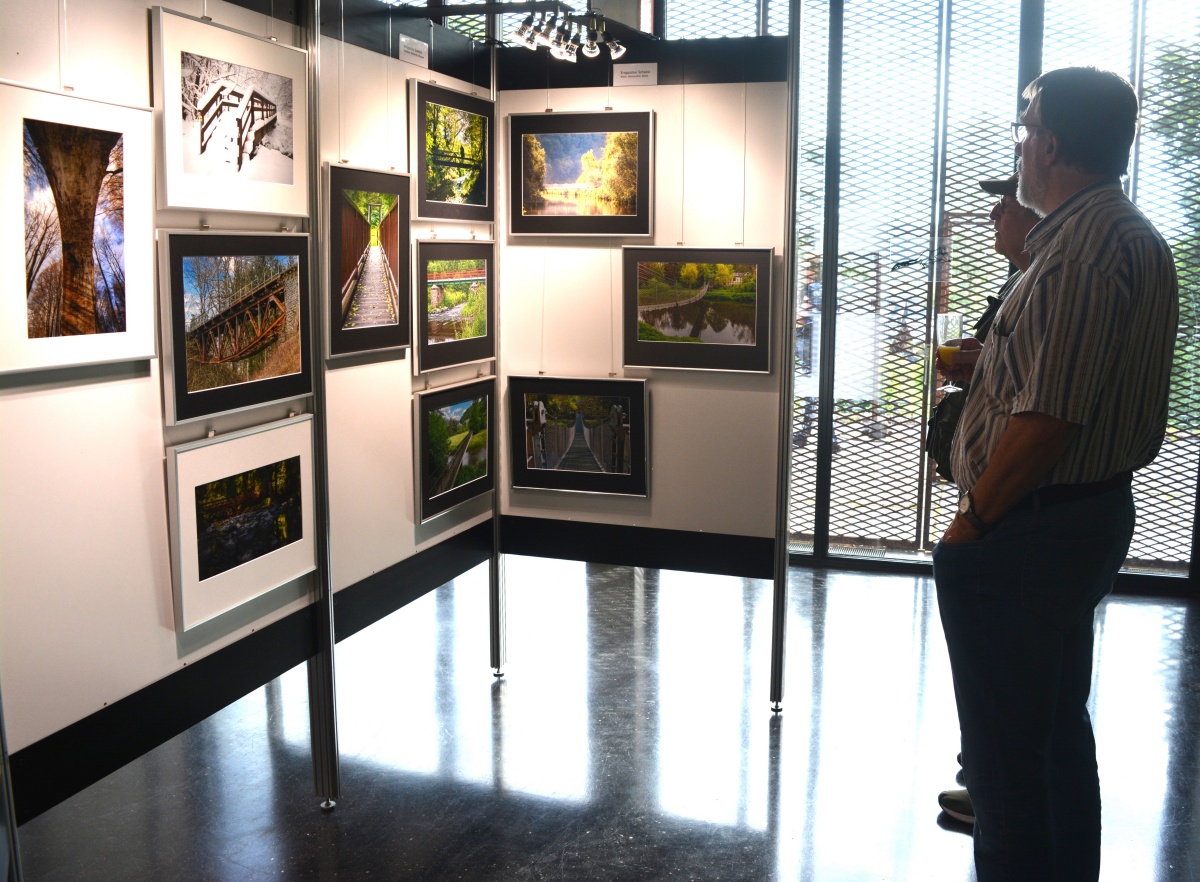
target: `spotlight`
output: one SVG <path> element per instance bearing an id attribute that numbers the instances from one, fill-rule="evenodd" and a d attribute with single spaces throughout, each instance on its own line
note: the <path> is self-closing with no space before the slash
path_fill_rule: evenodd
<path id="1" fill-rule="evenodd" d="M 531 11 L 512 33 L 512 36 L 518 41 L 523 43 L 527 34 L 529 33 L 533 26 L 534 20 L 534 15 Z"/>
<path id="2" fill-rule="evenodd" d="M 534 25 L 520 38 L 520 42 L 527 48 L 534 50 L 537 48 L 536 37 L 541 28 L 545 25 L 546 14 L 542 12 L 538 23 Z M 533 16 L 531 12 L 530 18 Z"/>
<path id="3" fill-rule="evenodd" d="M 614 39 L 607 40 L 607 45 L 613 62 L 623 56 L 627 50 L 624 46 Z"/>
<path id="4" fill-rule="evenodd" d="M 571 24 L 568 19 L 558 26 L 554 34 L 551 44 L 551 53 L 554 57 L 565 60 L 569 43 L 571 32 Z"/>
<path id="5" fill-rule="evenodd" d="M 535 39 L 540 45 L 551 46 L 552 32 L 556 29 L 558 13 L 556 9 L 551 15 L 549 20 L 544 26 L 539 29 L 535 29 Z"/>
<path id="6" fill-rule="evenodd" d="M 580 33 L 582 26 L 577 23 L 575 32 L 568 43 L 565 48 L 564 60 L 572 62 L 577 62 L 577 54 L 580 48 L 581 42 L 581 38 Z"/>
<path id="7" fill-rule="evenodd" d="M 593 23 L 591 27 L 588 28 L 586 42 L 582 47 L 581 51 L 586 57 L 593 58 L 599 55 L 600 51 L 597 41 L 598 35 Z"/>

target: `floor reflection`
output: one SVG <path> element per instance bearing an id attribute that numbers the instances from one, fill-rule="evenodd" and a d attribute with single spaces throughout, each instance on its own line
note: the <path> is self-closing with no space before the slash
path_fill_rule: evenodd
<path id="1" fill-rule="evenodd" d="M 931 583 L 915 577 L 795 571 L 790 595 L 784 713 L 769 712 L 771 585 L 760 581 L 514 557 L 506 559 L 509 664 L 502 679 L 492 678 L 487 655 L 487 568 L 479 568 L 339 644 L 336 663 L 344 793 L 336 812 L 321 815 L 311 794 L 304 668 L 291 672 L 21 829 L 28 879 L 483 879 L 914 880 L 973 880 L 970 836 L 938 820 L 936 792 L 955 783 L 957 732 L 949 670 Z M 1196 731 L 1200 718 L 1200 632 L 1195 605 L 1117 598 L 1105 602 L 1098 616 L 1093 704 L 1104 797 L 1103 876 L 1106 882 L 1200 878 L 1200 828 L 1194 816 L 1200 776 Z"/>

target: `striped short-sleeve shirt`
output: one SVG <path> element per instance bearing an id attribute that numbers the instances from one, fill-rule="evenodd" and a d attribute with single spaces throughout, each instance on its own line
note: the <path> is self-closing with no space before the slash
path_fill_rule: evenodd
<path id="1" fill-rule="evenodd" d="M 1093 185 L 1075 194 L 1031 230 L 1025 244 L 1032 257 L 1031 265 L 999 310 L 977 366 L 952 449 L 952 471 L 964 492 L 978 482 L 1013 414 L 1039 412 L 1080 425 L 1080 431 L 1046 478 L 1046 485 L 1097 482 L 1153 461 L 1165 433 L 1170 375 L 1178 320 L 1178 293 L 1176 273 L 1170 249 L 1156 229 L 1126 197 L 1117 183 Z"/>

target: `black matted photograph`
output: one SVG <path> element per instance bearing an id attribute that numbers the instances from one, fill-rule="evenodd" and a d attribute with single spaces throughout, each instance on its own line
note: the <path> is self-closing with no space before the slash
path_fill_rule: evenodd
<path id="1" fill-rule="evenodd" d="M 773 248 L 730 248 L 726 249 L 627 247 L 623 248 L 623 319 L 624 365 L 629 366 L 728 371 L 769 372 L 769 341 Z"/>
<path id="2" fill-rule="evenodd" d="M 495 190 L 493 169 L 495 108 L 491 101 L 413 79 L 410 83 L 410 94 L 412 145 L 409 165 L 413 175 L 414 215 L 419 218 L 490 222 L 495 218 Z"/>
<path id="3" fill-rule="evenodd" d="M 163 373 L 168 422 L 172 424 L 309 394 L 311 390 L 311 356 L 309 344 L 309 310 L 308 235 L 302 234 L 191 233 L 160 232 L 160 254 L 164 368 Z"/>
<path id="4" fill-rule="evenodd" d="M 495 353 L 495 246 L 491 241 L 417 241 L 416 247 L 417 367 L 420 372 L 494 358 Z"/>
<path id="5" fill-rule="evenodd" d="M 408 304 L 409 278 L 408 244 L 410 236 L 409 177 L 405 175 L 328 165 L 328 205 L 330 256 L 328 313 L 329 357 L 406 347 L 411 344 L 410 311 Z"/>
<path id="6" fill-rule="evenodd" d="M 645 380 L 591 379 L 510 376 L 508 397 L 512 482 L 515 487 L 640 496 L 648 496 L 648 412 Z"/>
<path id="7" fill-rule="evenodd" d="M 592 113 L 524 114 L 509 116 L 510 208 L 510 233 L 517 235 L 594 235 L 649 236 L 652 232 L 653 156 L 653 114 L 649 112 L 596 112 Z"/>
<path id="8" fill-rule="evenodd" d="M 415 403 L 415 422 L 417 437 L 417 504 L 422 523 L 466 501 L 491 491 L 495 485 L 495 441 L 493 431 L 494 421 L 495 379 L 482 380 L 419 393 Z"/>

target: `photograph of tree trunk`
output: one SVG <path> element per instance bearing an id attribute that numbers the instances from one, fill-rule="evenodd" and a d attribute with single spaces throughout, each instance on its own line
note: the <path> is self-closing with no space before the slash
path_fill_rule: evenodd
<path id="1" fill-rule="evenodd" d="M 429 101 L 425 107 L 425 197 L 427 201 L 481 206 L 487 204 L 488 190 L 488 119 L 481 115 Z"/>
<path id="2" fill-rule="evenodd" d="M 299 455 L 203 484 L 195 488 L 195 502 L 199 580 L 203 581 L 255 559 L 301 539 L 303 535 L 301 496 L 301 465 Z"/>
<path id="3" fill-rule="evenodd" d="M 293 83 L 288 77 L 190 52 L 181 52 L 182 169 L 189 174 L 212 176 L 235 174 L 248 180 L 285 184 L 293 183 Z"/>
<path id="4" fill-rule="evenodd" d="M 191 392 L 285 376 L 301 371 L 301 344 L 298 313 L 299 289 L 299 263 L 296 255 L 206 255 L 183 257 L 183 309 L 185 328 L 187 391 Z"/>
<path id="5" fill-rule="evenodd" d="M 638 174 L 638 132 L 607 132 L 553 133 L 525 134 L 522 141 L 522 175 L 521 210 L 523 215 L 583 215 L 632 216 L 637 214 Z"/>
<path id="6" fill-rule="evenodd" d="M 26 309 L 28 338 L 117 333 L 126 331 L 124 236 L 124 139 L 121 133 L 26 118 L 23 127 Z"/>

